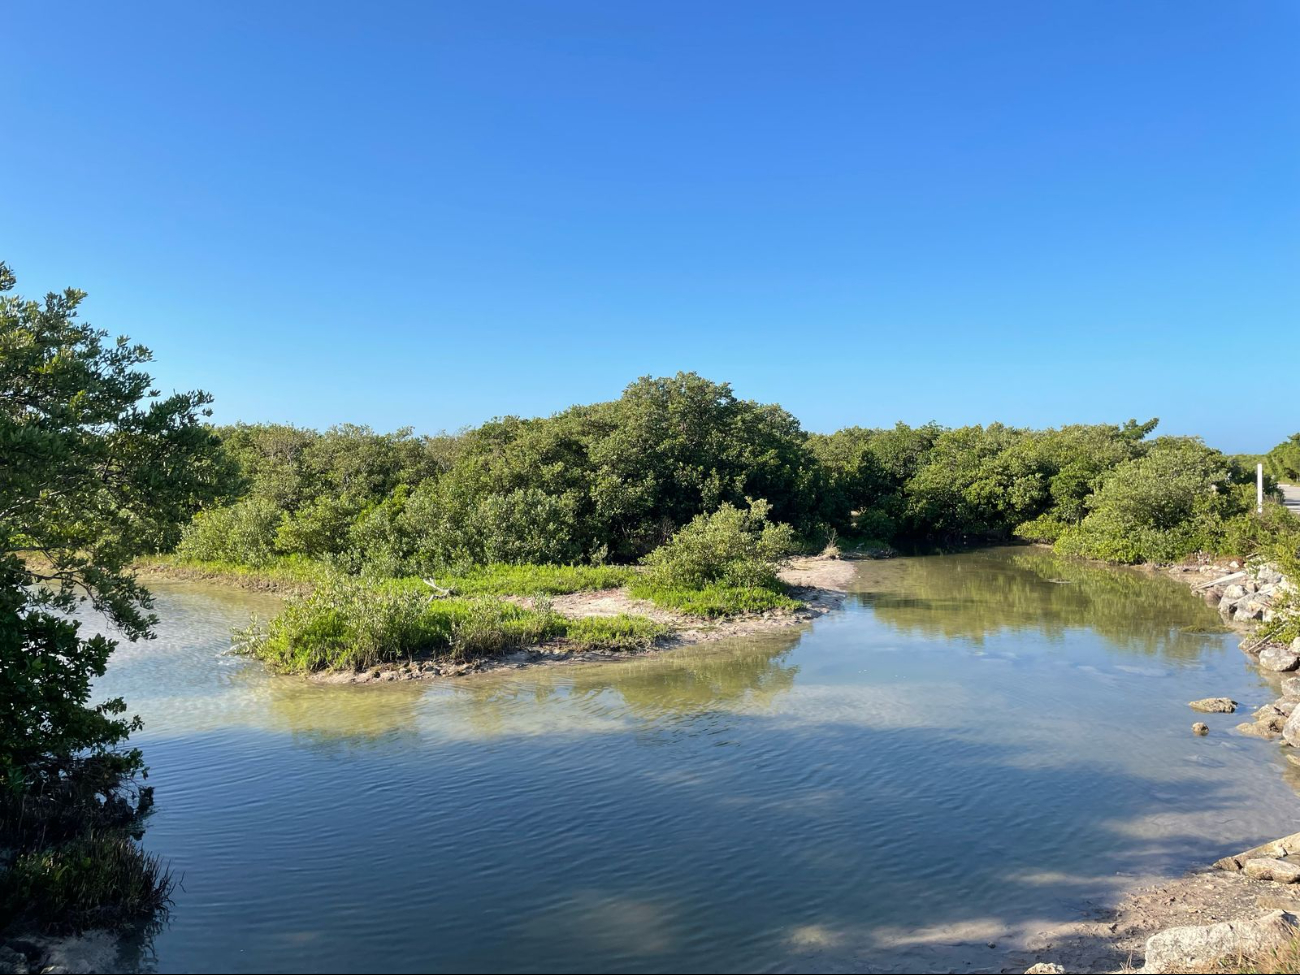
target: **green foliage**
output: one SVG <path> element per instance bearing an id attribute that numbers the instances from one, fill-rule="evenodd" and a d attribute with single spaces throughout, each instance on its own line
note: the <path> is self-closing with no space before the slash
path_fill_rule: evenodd
<path id="1" fill-rule="evenodd" d="M 677 587 L 657 584 L 649 580 L 638 580 L 629 589 L 634 596 L 652 601 L 660 607 L 695 616 L 713 617 L 765 612 L 773 610 L 789 611 L 800 607 L 798 600 L 772 588 L 756 586 L 743 587 L 720 584 L 707 584 L 696 587 Z"/>
<path id="2" fill-rule="evenodd" d="M 153 912 L 166 898 L 169 881 L 117 828 L 101 835 L 95 827 L 133 822 L 148 804 L 148 790 L 135 791 L 128 777 L 142 769 L 140 752 L 122 747 L 139 724 L 119 698 L 92 704 L 93 680 L 103 675 L 115 642 L 99 635 L 86 639 L 66 613 L 87 598 L 131 641 L 151 636 L 151 599 L 129 570 L 132 559 L 176 544 L 180 529 L 204 504 L 226 494 L 236 484 L 235 473 L 202 419 L 210 398 L 199 392 L 161 396 L 141 367 L 152 358 L 147 349 L 78 322 L 76 312 L 85 294 L 72 289 L 35 301 L 8 294 L 16 282 L 6 265 L 0 264 L 0 543 L 0 790 L 0 848 L 13 851 L 0 886 L 0 925 L 19 916 L 43 924 L 111 923 Z"/>
<path id="3" fill-rule="evenodd" d="M 764 500 L 752 501 L 747 511 L 725 502 L 713 512 L 696 516 L 666 543 L 643 559 L 646 570 L 644 580 L 649 586 L 668 589 L 698 589 L 715 584 L 736 588 L 778 588 L 777 572 L 781 563 L 795 550 L 795 537 L 790 525 L 769 521 L 770 508 Z"/>
<path id="4" fill-rule="evenodd" d="M 715 512 L 697 516 L 662 546 L 644 558 L 645 572 L 632 582 L 631 593 L 662 606 L 695 615 L 710 616 L 793 608 L 799 604 L 785 594 L 777 575 L 780 565 L 795 549 L 795 536 L 789 525 L 769 521 L 770 506 L 759 499 L 743 510 L 725 502 Z"/>
<path id="5" fill-rule="evenodd" d="M 579 650 L 614 650 L 624 652 L 640 651 L 648 649 L 671 631 L 669 627 L 645 617 L 627 614 L 620 614 L 609 617 L 585 617 L 566 620 L 564 624 L 566 640 Z"/>
<path id="6" fill-rule="evenodd" d="M 1266 472 L 1275 479 L 1288 482 L 1300 482 L 1300 433 L 1296 433 L 1270 451 L 1263 459 Z"/>
<path id="7" fill-rule="evenodd" d="M 1234 470 L 1225 456 L 1190 438 L 1162 438 L 1143 456 L 1117 466 L 1088 501 L 1089 515 L 1059 539 L 1056 546 L 1061 553 L 1126 563 L 1176 560 L 1197 551 L 1217 551 L 1223 543 L 1225 521 L 1248 510 L 1244 494 L 1232 484 L 1243 479 L 1243 472 Z"/>
<path id="8" fill-rule="evenodd" d="M 183 560 L 237 563 L 254 567 L 266 566 L 276 558 L 276 539 L 282 516 L 281 511 L 265 498 L 251 497 L 227 507 L 214 508 L 198 512 L 183 531 L 174 553 Z"/>
<path id="9" fill-rule="evenodd" d="M 118 928 L 149 919 L 169 903 L 174 880 L 158 858 L 142 851 L 130 837 L 115 833 L 87 835 L 62 844 L 18 853 L 9 867 L 0 890 L 0 928 L 20 923 L 46 929 Z"/>
<path id="10" fill-rule="evenodd" d="M 511 648 L 532 646 L 553 639 L 569 639 L 585 648 L 631 649 L 647 646 L 664 633 L 664 628 L 640 617 L 621 616 L 602 621 L 568 619 L 545 606 L 530 608 L 487 595 L 437 599 L 427 586 L 417 587 L 414 581 L 368 581 L 336 577 L 305 595 L 289 599 L 283 612 L 267 623 L 255 621 L 237 637 L 237 647 L 283 672 L 366 671 L 382 664 L 431 657 L 475 658 L 495 655 Z"/>
<path id="11" fill-rule="evenodd" d="M 115 644 L 101 636 L 82 640 L 77 625 L 60 616 L 84 595 L 132 640 L 150 635 L 149 597 L 127 569 L 137 555 L 175 544 L 179 526 L 230 483 L 231 473 L 212 434 L 200 423 L 209 398 L 200 392 L 160 396 L 140 366 L 150 360 L 149 350 L 81 324 L 76 317 L 84 293 L 71 289 L 38 302 L 0 295 L 0 453 L 6 460 L 0 479 L 0 675 L 0 777 L 21 784 L 48 757 L 112 750 L 136 727 L 120 699 L 90 706 L 91 682 L 102 673 Z M 0 293 L 13 288 L 14 276 L 0 263 Z M 139 764 L 137 754 L 123 755 L 123 767 Z"/>
<path id="12" fill-rule="evenodd" d="M 635 569 L 623 566 L 528 565 L 495 564 L 473 568 L 461 573 L 437 577 L 436 582 L 457 595 L 557 595 L 583 591 L 609 589 L 624 586 L 636 576 Z"/>

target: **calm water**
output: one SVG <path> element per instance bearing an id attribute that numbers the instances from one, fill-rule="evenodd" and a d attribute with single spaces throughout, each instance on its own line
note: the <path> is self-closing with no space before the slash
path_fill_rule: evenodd
<path id="1" fill-rule="evenodd" d="M 1240 716 L 1210 715 L 1211 737 L 1192 737 L 1188 699 L 1226 694 L 1253 708 L 1273 696 L 1208 608 L 1169 580 L 1060 562 L 1037 550 L 1011 549 L 864 564 L 848 607 L 806 630 L 683 650 L 632 663 L 536 669 L 446 684 L 325 687 L 266 675 L 258 665 L 224 655 L 231 627 L 275 607 L 267 598 L 195 586 L 159 587 L 160 639 L 118 651 L 102 690 L 125 695 L 147 722 L 141 735 L 159 800 L 145 842 L 185 876 L 172 918 L 147 948 L 144 963 L 163 971 L 502 971 L 967 970 L 993 942 L 1027 923 L 1067 919 L 1146 873 L 1172 872 L 1296 827 L 1296 774 L 1272 744 L 1229 734 Z"/>

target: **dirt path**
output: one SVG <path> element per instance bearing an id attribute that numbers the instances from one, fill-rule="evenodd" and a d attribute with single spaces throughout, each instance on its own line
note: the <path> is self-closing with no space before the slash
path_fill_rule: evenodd
<path id="1" fill-rule="evenodd" d="M 1279 484 L 1279 487 L 1283 494 L 1284 500 L 1283 502 L 1287 509 L 1300 517 L 1300 486 L 1287 484 Z"/>

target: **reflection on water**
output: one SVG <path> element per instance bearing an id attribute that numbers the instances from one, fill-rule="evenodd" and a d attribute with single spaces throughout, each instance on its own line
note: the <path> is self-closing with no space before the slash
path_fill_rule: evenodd
<path id="1" fill-rule="evenodd" d="M 145 841 L 186 876 L 173 918 L 152 944 L 159 971 L 929 970 L 980 963 L 986 944 L 1044 919 L 1063 918 L 1146 872 L 1169 871 L 1292 828 L 1297 777 L 1270 744 L 1229 735 L 1235 716 L 1210 716 L 1212 735 L 1193 738 L 1187 700 L 1222 693 L 1254 706 L 1272 695 L 1198 599 L 1170 580 L 1071 563 L 1028 548 L 863 564 L 856 599 L 815 626 L 623 662 L 516 670 L 449 683 L 328 686 L 266 674 L 258 665 L 225 654 L 231 628 L 270 608 L 267 598 L 191 586 L 159 588 L 160 640 L 121 651 L 103 682 L 104 693 L 123 694 L 147 721 L 144 744 L 159 802 Z"/>

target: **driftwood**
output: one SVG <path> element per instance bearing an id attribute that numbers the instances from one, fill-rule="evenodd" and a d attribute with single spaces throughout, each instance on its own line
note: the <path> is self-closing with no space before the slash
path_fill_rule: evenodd
<path id="1" fill-rule="evenodd" d="M 1248 574 L 1246 571 L 1238 571 L 1217 579 L 1199 584 L 1193 588 L 1193 591 L 1200 592 L 1216 586 L 1230 584 L 1246 578 Z"/>
<path id="2" fill-rule="evenodd" d="M 452 590 L 439 586 L 433 578 L 423 578 L 422 582 L 432 590 L 431 599 L 448 597 L 452 595 Z"/>

